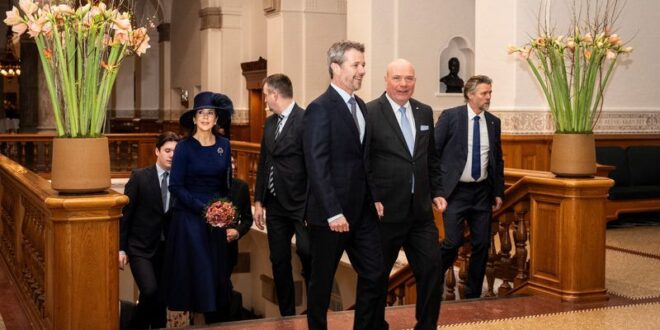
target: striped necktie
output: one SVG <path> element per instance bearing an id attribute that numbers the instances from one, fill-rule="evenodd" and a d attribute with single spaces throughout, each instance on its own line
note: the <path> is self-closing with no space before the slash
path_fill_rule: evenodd
<path id="1" fill-rule="evenodd" d="M 276 196 L 275 190 L 274 187 L 274 167 L 272 164 L 272 157 L 271 160 L 271 165 L 269 169 L 268 185 L 267 187 L 269 192 L 274 196 Z M 281 124 L 283 119 L 283 115 L 276 115 L 278 116 L 278 120 L 276 125 L 276 129 L 274 138 L 276 141 L 281 131 Z"/>

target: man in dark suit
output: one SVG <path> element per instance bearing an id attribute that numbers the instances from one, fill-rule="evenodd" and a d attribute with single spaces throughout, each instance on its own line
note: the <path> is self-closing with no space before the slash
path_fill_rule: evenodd
<path id="1" fill-rule="evenodd" d="M 307 207 L 307 220 L 310 227 L 312 270 L 309 288 L 307 317 L 309 329 L 327 329 L 327 315 L 334 275 L 342 254 L 346 249 L 352 265 L 358 275 L 354 323 L 354 329 L 378 329 L 382 320 L 379 316 L 379 299 L 382 289 L 383 258 L 374 206 L 370 195 L 367 179 L 364 142 L 367 112 L 365 103 L 353 93 L 360 88 L 365 73 L 364 44 L 343 40 L 332 45 L 327 53 L 331 83 L 326 92 L 310 103 L 304 115 L 304 150 L 310 189 Z"/>
<path id="2" fill-rule="evenodd" d="M 166 327 L 166 307 L 160 300 L 159 282 L 163 265 L 164 243 L 167 227 L 171 214 L 169 210 L 170 202 L 170 194 L 167 188 L 169 181 L 169 172 L 171 167 L 173 154 L 179 138 L 174 132 L 164 132 L 158 137 L 155 150 L 156 158 L 156 164 L 145 168 L 134 170 L 124 189 L 124 194 L 129 197 L 129 203 L 124 207 L 120 221 L 120 241 L 119 266 L 122 271 L 126 264 L 130 262 L 132 274 L 140 292 L 138 305 L 132 327 L 137 329 Z"/>
<path id="3" fill-rule="evenodd" d="M 468 223 L 471 235 L 472 250 L 470 259 L 466 294 L 466 298 L 478 298 L 481 294 L 491 236 L 491 214 L 501 207 L 504 190 L 503 160 L 501 146 L 501 124 L 499 119 L 488 112 L 492 91 L 492 80 L 486 76 L 478 75 L 470 78 L 465 84 L 464 95 L 467 104 L 443 111 L 435 127 L 435 136 L 436 146 L 441 157 L 441 180 L 440 189 L 441 203 L 446 206 L 443 214 L 445 237 L 441 250 L 442 268 L 443 273 L 453 265 L 459 248 L 463 243 L 464 221 Z"/>
<path id="4" fill-rule="evenodd" d="M 258 228 L 263 229 L 267 220 L 267 231 L 272 269 L 281 316 L 295 315 L 295 296 L 291 260 L 291 240 L 294 234 L 296 238 L 296 251 L 300 259 L 306 284 L 310 273 L 309 234 L 304 222 L 304 215 L 307 192 L 307 179 L 303 151 L 303 110 L 293 101 L 293 90 L 291 80 L 284 74 L 272 74 L 265 79 L 263 89 L 264 99 L 273 115 L 266 120 L 261 146 L 255 191 L 255 221 Z M 267 218 L 263 211 L 267 210 Z"/>
<path id="5" fill-rule="evenodd" d="M 369 152 L 369 181 L 380 220 L 378 226 L 380 230 L 385 265 L 384 282 L 388 281 L 390 273 L 402 246 L 415 275 L 417 290 L 416 313 L 417 324 L 414 329 L 436 329 L 439 314 L 442 291 L 442 276 L 439 263 L 438 231 L 435 225 L 432 204 L 440 207 L 439 187 L 440 173 L 440 160 L 436 150 L 433 135 L 433 113 L 430 107 L 412 98 L 416 84 L 415 69 L 411 63 L 399 58 L 388 65 L 385 78 L 386 92 L 367 104 L 367 145 Z M 382 288 L 381 309 L 385 310 L 387 285 Z"/>

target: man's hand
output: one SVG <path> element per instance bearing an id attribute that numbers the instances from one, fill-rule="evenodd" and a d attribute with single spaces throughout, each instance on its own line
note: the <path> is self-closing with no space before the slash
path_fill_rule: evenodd
<path id="1" fill-rule="evenodd" d="M 349 230 L 349 224 L 344 216 L 334 220 L 329 223 L 329 226 L 332 231 L 339 232 L 348 232 Z"/>
<path id="2" fill-rule="evenodd" d="M 239 232 L 235 229 L 234 228 L 231 228 L 227 229 L 227 242 L 229 243 L 233 241 L 238 240 L 239 236 Z"/>
<path id="3" fill-rule="evenodd" d="M 384 217 L 384 207 L 381 202 L 375 202 L 374 204 L 377 212 L 378 218 L 381 219 Z"/>
<path id="4" fill-rule="evenodd" d="M 447 206 L 447 202 L 445 198 L 443 197 L 435 197 L 432 202 L 433 204 L 434 209 L 435 209 L 440 212 L 444 212 Z"/>
<path id="5" fill-rule="evenodd" d="M 502 198 L 498 197 L 495 198 L 495 203 L 492 207 L 492 211 L 494 212 L 500 209 L 503 203 L 503 202 Z"/>
<path id="6" fill-rule="evenodd" d="M 126 254 L 122 252 L 119 252 L 119 256 L 118 258 L 119 264 L 119 268 L 124 271 L 124 267 L 128 264 L 128 258 Z"/>
<path id="7" fill-rule="evenodd" d="M 262 207 L 261 202 L 255 202 L 254 204 L 255 208 L 254 217 L 254 221 L 256 225 L 260 230 L 264 230 L 265 226 L 265 209 Z"/>

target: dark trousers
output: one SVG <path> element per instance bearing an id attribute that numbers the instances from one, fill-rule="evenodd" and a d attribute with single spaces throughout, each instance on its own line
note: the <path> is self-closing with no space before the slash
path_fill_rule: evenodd
<path id="1" fill-rule="evenodd" d="M 477 298 L 481 295 L 491 236 L 491 219 L 492 211 L 491 190 L 485 180 L 479 183 L 458 183 L 448 200 L 447 208 L 443 214 L 445 233 L 445 239 L 441 247 L 442 273 L 452 266 L 459 250 L 463 243 L 464 227 L 464 220 L 468 223 L 471 235 L 471 241 L 472 249 L 469 266 L 466 293 L 466 298 Z"/>
<path id="2" fill-rule="evenodd" d="M 384 267 L 382 253 L 380 246 L 380 235 L 373 211 L 365 206 L 362 218 L 349 224 L 349 232 L 345 233 L 332 232 L 328 226 L 310 226 L 310 232 L 312 260 L 312 270 L 307 303 L 307 312 L 308 328 L 312 330 L 327 329 L 327 313 L 336 270 L 341 257 L 345 250 L 348 254 L 350 261 L 358 276 L 354 322 L 354 329 L 377 329 L 381 327 L 382 319 L 378 319 L 380 306 L 379 301 L 383 287 L 382 274 Z"/>
<path id="3" fill-rule="evenodd" d="M 391 270 L 398 256 L 400 249 L 403 248 L 416 280 L 417 293 L 416 302 L 416 317 L 417 323 L 414 329 L 436 329 L 441 305 L 443 284 L 443 273 L 440 269 L 440 261 L 438 237 L 438 231 L 432 218 L 426 219 L 415 218 L 412 208 L 412 198 L 409 210 L 404 222 L 396 223 L 389 223 L 379 222 L 379 226 L 385 263 L 384 282 L 388 282 Z M 386 303 L 387 285 L 384 285 L 382 295 L 381 308 L 384 318 L 384 311 Z"/>
<path id="4" fill-rule="evenodd" d="M 309 243 L 309 232 L 302 220 L 291 217 L 291 213 L 282 207 L 275 197 L 271 195 L 266 204 L 267 214 L 267 231 L 270 257 L 280 313 L 283 316 L 295 315 L 295 294 L 291 260 L 291 239 L 295 234 L 296 240 L 296 252 L 302 264 L 302 276 L 304 277 L 306 286 L 308 285 L 311 272 L 311 260 Z"/>
<path id="5" fill-rule="evenodd" d="M 133 255 L 129 255 L 129 260 L 132 273 L 135 281 L 139 289 L 139 301 L 131 327 L 135 329 L 162 328 L 166 327 L 166 307 L 164 303 L 161 299 L 160 286 L 160 281 L 163 267 L 164 245 L 162 241 L 153 257 L 147 258 Z"/>

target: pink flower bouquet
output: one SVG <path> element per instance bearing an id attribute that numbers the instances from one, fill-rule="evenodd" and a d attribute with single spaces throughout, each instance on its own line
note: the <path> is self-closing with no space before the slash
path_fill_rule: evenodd
<path id="1" fill-rule="evenodd" d="M 212 202 L 207 206 L 205 213 L 205 218 L 208 224 L 214 227 L 221 228 L 225 228 L 232 224 L 238 220 L 238 212 L 236 208 L 232 203 L 232 202 L 225 199 L 220 199 Z"/>

